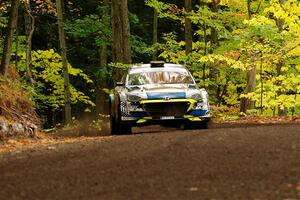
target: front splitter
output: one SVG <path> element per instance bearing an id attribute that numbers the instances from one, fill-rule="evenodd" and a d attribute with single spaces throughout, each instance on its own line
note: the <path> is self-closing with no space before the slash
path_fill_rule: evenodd
<path id="1" fill-rule="evenodd" d="M 154 125 L 158 125 L 167 123 L 172 122 L 172 123 L 181 122 L 181 123 L 188 122 L 202 122 L 209 121 L 211 117 L 209 116 L 211 115 L 201 116 L 194 116 L 186 115 L 182 117 L 174 117 L 173 119 L 161 117 L 145 117 L 141 118 L 127 117 L 122 117 L 121 123 L 126 124 L 130 124 L 133 126 L 139 126 Z"/>

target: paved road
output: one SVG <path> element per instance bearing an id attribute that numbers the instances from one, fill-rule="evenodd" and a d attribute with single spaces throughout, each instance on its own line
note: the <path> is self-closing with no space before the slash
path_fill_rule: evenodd
<path id="1" fill-rule="evenodd" d="M 194 130 L 162 129 L 155 127 L 134 130 L 138 134 L 126 136 L 100 137 L 91 141 L 84 141 L 68 144 L 57 145 L 52 148 L 44 148 L 37 150 L 29 150 L 25 152 L 0 155 L 0 199 L 123 199 L 136 200 L 147 199 L 269 199 L 300 199 L 300 125 L 281 125 L 249 127 L 244 125 L 240 127 L 214 128 L 207 130 Z"/>

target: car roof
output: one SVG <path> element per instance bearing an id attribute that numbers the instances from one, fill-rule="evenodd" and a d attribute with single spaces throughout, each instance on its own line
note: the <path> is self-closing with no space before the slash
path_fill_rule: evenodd
<path id="1" fill-rule="evenodd" d="M 188 71 L 183 65 L 177 64 L 165 63 L 164 66 L 160 67 L 151 67 L 151 64 L 146 64 L 136 65 L 132 66 L 129 70 L 129 74 L 142 73 L 140 72 L 151 71 L 182 71 L 186 72 Z"/>

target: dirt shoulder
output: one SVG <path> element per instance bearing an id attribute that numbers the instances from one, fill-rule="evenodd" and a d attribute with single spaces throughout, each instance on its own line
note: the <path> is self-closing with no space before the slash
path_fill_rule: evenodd
<path id="1" fill-rule="evenodd" d="M 245 117 L 240 117 L 237 119 L 231 119 L 233 120 L 228 119 L 218 120 L 214 120 L 214 123 L 217 124 L 250 124 L 254 125 L 269 124 L 300 124 L 300 117 L 292 116 L 243 116 Z"/>

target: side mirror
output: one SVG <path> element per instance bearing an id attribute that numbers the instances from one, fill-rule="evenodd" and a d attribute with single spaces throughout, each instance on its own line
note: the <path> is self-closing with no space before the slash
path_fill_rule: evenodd
<path id="1" fill-rule="evenodd" d="M 195 83 L 200 83 L 200 79 L 195 79 Z"/>
<path id="2" fill-rule="evenodd" d="M 126 85 L 122 82 L 118 82 L 117 81 L 116 86 L 123 86 Z"/>

